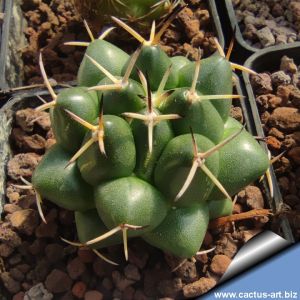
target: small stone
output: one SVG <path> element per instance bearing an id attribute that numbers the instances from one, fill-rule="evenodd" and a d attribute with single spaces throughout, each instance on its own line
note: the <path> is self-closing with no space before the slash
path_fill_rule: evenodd
<path id="1" fill-rule="evenodd" d="M 295 73 L 297 72 L 297 68 L 296 64 L 295 64 L 293 59 L 286 56 L 283 56 L 281 59 L 280 70 L 289 73 Z"/>
<path id="2" fill-rule="evenodd" d="M 285 132 L 288 132 L 300 130 L 300 113 L 298 109 L 297 108 L 287 107 L 279 107 L 275 109 L 271 115 L 268 120 L 269 125 Z"/>
<path id="3" fill-rule="evenodd" d="M 110 278 L 109 277 L 105 277 L 102 282 L 102 286 L 107 290 L 112 290 L 113 288 L 113 284 Z"/>
<path id="4" fill-rule="evenodd" d="M 9 204 L 5 204 L 3 207 L 4 212 L 8 214 L 11 214 L 17 211 L 21 210 L 21 206 L 20 208 L 18 205 L 7 203 Z"/>
<path id="5" fill-rule="evenodd" d="M 266 73 L 259 73 L 261 74 L 251 76 L 250 78 L 251 84 L 256 94 L 267 94 L 272 92 L 273 91 L 271 79 L 270 75 Z"/>
<path id="6" fill-rule="evenodd" d="M 46 245 L 44 240 L 40 239 L 35 239 L 32 244 L 28 247 L 29 252 L 33 255 L 37 255 L 43 252 L 45 248 Z"/>
<path id="7" fill-rule="evenodd" d="M 8 261 L 10 265 L 15 265 L 21 262 L 22 260 L 22 256 L 18 253 L 14 255 L 15 256 L 10 257 Z"/>
<path id="8" fill-rule="evenodd" d="M 0 244 L 0 249 L 1 257 L 4 257 L 5 258 L 10 256 L 14 250 L 14 248 L 6 244 L 2 244 L 4 243 Z"/>
<path id="9" fill-rule="evenodd" d="M 74 222 L 74 212 L 64 209 L 61 209 L 59 212 L 59 220 L 61 223 L 62 224 L 68 226 L 73 224 Z"/>
<path id="10" fill-rule="evenodd" d="M 296 164 L 300 165 L 300 147 L 294 147 L 296 148 L 292 148 L 288 153 L 288 155 Z"/>
<path id="11" fill-rule="evenodd" d="M 239 107 L 232 107 L 230 110 L 230 116 L 235 119 L 241 123 L 243 123 L 244 120 L 243 115 L 242 109 Z"/>
<path id="12" fill-rule="evenodd" d="M 272 127 L 269 131 L 268 133 L 269 135 L 277 138 L 281 140 L 284 139 L 284 134 L 276 128 Z"/>
<path id="13" fill-rule="evenodd" d="M 229 258 L 233 258 L 236 253 L 238 249 L 238 241 L 234 240 L 230 234 L 225 233 L 225 234 L 222 235 L 220 239 L 216 241 L 216 245 L 215 254 L 223 254 L 229 257 Z"/>
<path id="14" fill-rule="evenodd" d="M 134 281 L 139 281 L 141 278 L 141 276 L 138 269 L 135 265 L 131 264 L 129 264 L 125 267 L 124 272 L 125 276 L 129 279 L 136 280 Z"/>
<path id="15" fill-rule="evenodd" d="M 75 283 L 72 289 L 72 294 L 76 297 L 80 299 L 82 299 L 84 297 L 86 290 L 87 287 L 85 283 L 81 281 Z"/>
<path id="16" fill-rule="evenodd" d="M 283 176 L 279 178 L 278 179 L 278 184 L 281 190 L 281 191 L 286 192 L 290 191 L 289 190 L 290 183 L 288 177 L 284 176 Z"/>
<path id="17" fill-rule="evenodd" d="M 50 263 L 55 263 L 59 261 L 64 257 L 63 246 L 62 246 L 58 244 L 48 244 L 45 249 L 45 252 L 46 256 Z"/>
<path id="18" fill-rule="evenodd" d="M 13 300 L 23 300 L 24 298 L 24 294 L 25 296 L 24 292 L 20 292 L 16 294 L 15 294 L 12 299 Z"/>
<path id="19" fill-rule="evenodd" d="M 149 300 L 149 299 L 144 293 L 142 290 L 136 290 L 134 296 L 134 298 L 132 299 L 137 300 Z"/>
<path id="20" fill-rule="evenodd" d="M 128 251 L 129 253 L 129 262 L 132 264 L 136 265 L 138 268 L 143 269 L 147 263 L 148 259 L 149 259 L 149 255 L 147 252 L 143 251 L 138 252 L 138 250 L 134 249 L 133 249 L 129 247 Z"/>
<path id="21" fill-rule="evenodd" d="M 182 289 L 183 286 L 181 278 L 176 278 L 172 279 L 162 280 L 158 285 L 158 289 L 162 296 L 169 297 L 175 298 Z"/>
<path id="22" fill-rule="evenodd" d="M 195 281 L 198 277 L 198 274 L 196 266 L 197 265 L 193 262 L 188 260 L 182 264 L 176 271 L 176 275 L 181 278 L 186 282 L 191 282 Z"/>
<path id="23" fill-rule="evenodd" d="M 282 71 L 278 71 L 273 73 L 272 72 L 271 77 L 272 83 L 276 86 L 283 85 L 287 85 L 291 83 L 291 77 L 284 72 Z"/>
<path id="24" fill-rule="evenodd" d="M 16 232 L 12 230 L 12 229 L 9 223 L 7 222 L 0 222 L 0 239 L 1 243 L 0 246 L 7 244 L 10 247 L 14 248 L 19 246 L 22 242 L 20 238 Z M 3 256 L 3 254 L 1 251 L 1 256 Z"/>
<path id="25" fill-rule="evenodd" d="M 7 165 L 7 169 L 8 174 L 12 179 L 17 180 L 21 177 L 21 176 L 26 178 L 31 177 L 34 170 L 38 164 L 41 159 L 41 157 L 35 153 L 22 153 L 16 155 L 11 159 L 9 161 Z"/>
<path id="26" fill-rule="evenodd" d="M 57 227 L 58 227 L 56 223 L 52 222 L 46 224 L 43 222 L 36 228 L 35 233 L 36 237 L 41 238 L 54 238 L 57 234 Z"/>
<path id="27" fill-rule="evenodd" d="M 114 284 L 118 290 L 122 292 L 123 291 L 129 286 L 135 283 L 135 281 L 133 280 L 128 279 L 118 271 L 113 271 L 112 273 L 112 277 Z"/>
<path id="28" fill-rule="evenodd" d="M 73 280 L 78 278 L 79 277 L 85 272 L 86 268 L 84 264 L 82 262 L 77 256 L 76 258 L 70 261 L 67 266 L 67 270 L 69 275 Z"/>
<path id="29" fill-rule="evenodd" d="M 14 294 L 19 292 L 21 288 L 20 283 L 14 279 L 12 277 L 9 273 L 10 272 L 3 272 L 1 273 L 0 274 L 0 278 L 4 286 L 10 293 Z"/>
<path id="30" fill-rule="evenodd" d="M 93 290 L 86 292 L 84 296 L 84 300 L 102 300 L 103 298 L 103 294 L 96 290 Z"/>
<path id="31" fill-rule="evenodd" d="M 295 90 L 291 91 L 291 101 L 294 107 L 298 108 L 299 110 L 300 106 L 300 90 L 298 89 L 293 89 Z"/>
<path id="32" fill-rule="evenodd" d="M 121 299 L 124 300 L 133 300 L 133 298 L 135 293 L 135 289 L 133 287 L 129 286 L 130 287 L 127 287 L 121 295 Z"/>
<path id="33" fill-rule="evenodd" d="M 199 280 L 187 285 L 183 287 L 183 293 L 185 297 L 189 298 L 193 298 L 201 295 L 207 292 L 213 288 L 216 284 L 216 281 L 214 280 L 216 279 L 203 277 L 199 279 Z"/>
<path id="34" fill-rule="evenodd" d="M 277 150 L 277 151 L 281 149 L 282 144 L 276 137 L 272 136 L 268 136 L 266 139 L 267 145 L 268 145 L 270 150 Z"/>
<path id="35" fill-rule="evenodd" d="M 12 278 L 18 281 L 18 282 L 22 282 L 24 279 L 24 274 L 17 268 L 11 268 L 9 271 Z"/>
<path id="36" fill-rule="evenodd" d="M 212 260 L 210 267 L 210 270 L 214 273 L 221 276 L 222 275 L 225 273 L 228 267 L 231 262 L 231 259 L 225 255 L 215 255 Z"/>
<path id="37" fill-rule="evenodd" d="M 213 242 L 213 238 L 210 232 L 208 231 L 207 230 L 203 241 L 203 245 L 207 247 L 209 247 Z"/>
<path id="38" fill-rule="evenodd" d="M 269 27 L 263 27 L 262 29 L 258 30 L 257 30 L 256 34 L 258 38 L 263 46 L 263 47 L 267 47 L 271 46 L 275 44 L 275 38 L 271 31 Z"/>
<path id="39" fill-rule="evenodd" d="M 53 294 L 49 293 L 49 292 L 44 286 L 42 283 L 39 283 L 31 288 L 25 293 L 24 300 L 50 300 L 53 298 Z"/>
<path id="40" fill-rule="evenodd" d="M 96 256 L 93 251 L 87 248 L 86 248 L 80 247 L 82 248 L 79 248 L 77 253 L 78 255 L 78 256 L 83 263 L 92 263 L 95 259 Z"/>
<path id="41" fill-rule="evenodd" d="M 11 225 L 19 231 L 26 234 L 27 235 L 32 235 L 37 225 L 38 225 L 39 219 L 37 211 L 32 209 L 26 209 L 24 210 L 20 210 L 15 212 L 11 214 L 9 218 Z"/>
<path id="42" fill-rule="evenodd" d="M 246 203 L 249 208 L 252 209 L 259 209 L 264 208 L 264 201 L 263 196 L 260 189 L 258 187 L 254 186 L 249 186 L 245 188 L 245 193 L 243 199 L 240 200 L 245 203 Z"/>
<path id="43" fill-rule="evenodd" d="M 60 293 L 68 291 L 71 287 L 72 285 L 72 281 L 68 275 L 60 270 L 56 269 L 55 269 L 47 276 L 45 284 L 47 289 L 51 292 L 54 293 Z"/>

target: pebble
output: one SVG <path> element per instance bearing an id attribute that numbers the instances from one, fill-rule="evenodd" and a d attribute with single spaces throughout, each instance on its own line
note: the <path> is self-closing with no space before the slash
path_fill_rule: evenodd
<path id="1" fill-rule="evenodd" d="M 186 282 L 191 282 L 195 281 L 198 277 L 198 273 L 197 271 L 196 264 L 193 262 L 189 260 L 188 260 L 182 264 L 175 272 L 177 276 L 181 278 Z"/>
<path id="2" fill-rule="evenodd" d="M 183 284 L 181 278 L 175 278 L 171 279 L 168 279 L 160 281 L 157 288 L 161 294 L 168 297 L 177 298 L 177 296 L 182 289 L 183 288 Z"/>
<path id="3" fill-rule="evenodd" d="M 300 113 L 298 109 L 297 108 L 287 107 L 277 107 L 272 113 L 268 120 L 268 124 L 272 127 L 276 127 L 278 129 L 283 131 L 284 132 L 291 132 L 295 131 L 300 130 Z"/>
<path id="4" fill-rule="evenodd" d="M 282 71 L 289 73 L 295 73 L 297 72 L 297 68 L 296 64 L 295 64 L 293 59 L 285 55 L 281 58 L 280 69 Z"/>
<path id="5" fill-rule="evenodd" d="M 40 156 L 35 153 L 22 153 L 16 155 L 11 159 L 9 161 L 7 165 L 7 172 L 10 177 L 15 180 L 18 180 L 21 176 L 26 178 L 31 177 L 34 170 L 38 164 L 41 159 L 41 156 Z"/>
<path id="6" fill-rule="evenodd" d="M 67 264 L 67 270 L 70 277 L 74 280 L 78 278 L 85 272 L 86 268 L 83 262 L 77 257 L 76 257 Z"/>
<path id="7" fill-rule="evenodd" d="M 100 292 L 96 290 L 91 290 L 87 292 L 86 292 L 84 296 L 84 300 L 102 300 L 103 298 L 103 294 Z"/>
<path id="8" fill-rule="evenodd" d="M 268 136 L 266 139 L 266 143 L 267 143 L 269 149 L 272 150 L 277 150 L 277 151 L 281 149 L 282 144 L 276 137 L 272 136 Z"/>
<path id="9" fill-rule="evenodd" d="M 50 300 L 53 298 L 53 294 L 48 291 L 41 282 L 31 288 L 25 293 L 24 300 Z"/>
<path id="10" fill-rule="evenodd" d="M 77 282 L 73 285 L 72 290 L 72 294 L 76 297 L 80 299 L 82 299 L 84 297 L 87 287 L 85 283 L 81 281 Z"/>
<path id="11" fill-rule="evenodd" d="M 122 292 L 123 291 L 129 286 L 135 283 L 135 281 L 127 278 L 118 271 L 113 271 L 112 274 L 112 278 L 115 286 L 118 290 Z"/>
<path id="12" fill-rule="evenodd" d="M 140 273 L 138 269 L 135 265 L 131 264 L 129 264 L 125 267 L 124 272 L 125 276 L 129 279 L 133 280 L 138 281 L 142 278 L 141 277 Z"/>
<path id="13" fill-rule="evenodd" d="M 292 149 L 288 152 L 288 156 L 298 165 L 300 165 L 300 147 L 296 147 Z"/>
<path id="14" fill-rule="evenodd" d="M 58 244 L 48 244 L 45 248 L 45 253 L 47 258 L 50 263 L 55 263 L 59 261 L 64 257 L 63 246 L 62 246 Z"/>
<path id="15" fill-rule="evenodd" d="M 239 201 L 242 203 L 246 203 L 249 208 L 252 209 L 259 209 L 264 208 L 264 199 L 261 191 L 258 187 L 254 186 L 248 186 L 242 191 L 238 194 L 239 198 Z"/>
<path id="16" fill-rule="evenodd" d="M 214 273 L 221 276 L 222 275 L 225 273 L 228 267 L 231 262 L 231 259 L 225 255 L 215 255 L 212 260 L 210 267 L 210 270 Z"/>
<path id="17" fill-rule="evenodd" d="M 287 85 L 291 83 L 291 77 L 283 71 L 279 71 L 272 73 L 271 76 L 272 83 L 276 86 L 283 85 Z"/>
<path id="18" fill-rule="evenodd" d="M 25 210 L 20 210 L 16 211 L 10 215 L 9 219 L 12 226 L 18 231 L 27 235 L 32 235 L 39 221 L 39 217 L 37 211 L 32 209 L 23 209 Z"/>
<path id="19" fill-rule="evenodd" d="M 10 293 L 14 294 L 19 292 L 21 288 L 20 283 L 11 276 L 9 272 L 3 272 L 1 273 L 0 274 L 0 278 L 4 286 Z"/>
<path id="20" fill-rule="evenodd" d="M 16 294 L 12 297 L 12 300 L 24 300 L 24 294 L 25 296 L 24 292 L 20 291 L 22 292 L 20 292 Z"/>
<path id="21" fill-rule="evenodd" d="M 64 272 L 60 270 L 56 269 L 55 269 L 51 271 L 51 272 L 47 277 L 45 283 L 46 287 L 50 292 L 55 293 L 61 293 L 67 291 L 71 288 L 72 284 L 72 281 L 68 275 Z"/>
<path id="22" fill-rule="evenodd" d="M 198 280 L 192 283 L 188 284 L 183 287 L 183 293 L 185 297 L 189 298 L 193 298 L 201 295 L 207 292 L 211 289 L 216 285 L 216 281 L 214 280 L 216 279 L 203 277 Z"/>
<path id="23" fill-rule="evenodd" d="M 43 222 L 41 222 L 39 226 L 36 228 L 35 233 L 36 237 L 39 238 L 52 238 L 56 237 L 57 233 L 57 229 L 58 227 L 56 223 L 52 222 L 46 224 Z"/>
<path id="24" fill-rule="evenodd" d="M 216 241 L 216 245 L 215 254 L 223 254 L 229 257 L 229 258 L 233 258 L 233 257 L 236 253 L 239 245 L 238 241 L 234 240 L 230 234 L 226 233 L 222 235 L 221 235 L 220 239 Z"/>
<path id="25" fill-rule="evenodd" d="M 11 214 L 17 211 L 21 210 L 21 206 L 20 208 L 18 205 L 7 203 L 9 204 L 4 204 L 3 209 L 3 211 L 7 214 Z"/>
<path id="26" fill-rule="evenodd" d="M 271 46 L 275 44 L 275 38 L 271 31 L 269 27 L 263 27 L 262 29 L 258 30 L 257 30 L 256 34 L 259 40 L 263 46 L 263 47 L 267 47 Z"/>
<path id="27" fill-rule="evenodd" d="M 87 248 L 80 247 L 78 250 L 77 254 L 80 259 L 83 263 L 91 263 L 95 260 L 96 256 L 93 251 Z"/>
<path id="28" fill-rule="evenodd" d="M 273 90 L 271 78 L 269 74 L 265 73 L 261 73 L 258 75 L 252 75 L 250 78 L 251 84 L 253 88 L 256 92 L 258 94 L 267 94 L 272 92 Z"/>

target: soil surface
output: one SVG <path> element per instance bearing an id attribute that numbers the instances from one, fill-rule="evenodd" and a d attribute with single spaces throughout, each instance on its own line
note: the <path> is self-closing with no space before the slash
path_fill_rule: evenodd
<path id="1" fill-rule="evenodd" d="M 20 179 L 21 175 L 30 182 L 32 173 L 46 150 L 55 143 L 50 126 L 49 114 L 45 112 L 36 112 L 30 108 L 16 111 L 11 137 L 11 145 L 14 154 L 8 164 L 8 174 L 6 190 L 7 202 L 4 206 L 3 221 L 0 222 L 0 283 L 10 299 L 16 300 L 21 299 L 94 299 L 132 299 L 136 300 L 193 298 L 202 294 L 213 288 L 224 273 L 239 248 L 252 237 L 262 231 L 269 218 L 264 217 L 237 222 L 234 229 L 231 225 L 207 232 L 201 251 L 215 247 L 213 252 L 184 261 L 155 249 L 139 239 L 129 240 L 129 261 L 125 262 L 122 246 L 108 248 L 102 253 L 120 264 L 116 267 L 109 264 L 98 258 L 91 250 L 68 245 L 59 238 L 63 237 L 73 241 L 77 241 L 73 212 L 59 208 L 45 199 L 42 206 L 48 224 L 41 222 L 36 208 L 34 191 L 30 189 L 21 189 L 14 185 L 25 185 Z M 264 199 L 261 190 L 255 186 L 249 186 L 238 194 L 234 209 L 236 213 L 264 207 Z M 231 114 L 237 119 L 242 121 L 243 117 L 240 109 L 233 106 Z"/>
<path id="2" fill-rule="evenodd" d="M 60 83 L 76 80 L 76 75 L 85 50 L 84 47 L 65 46 L 63 43 L 69 41 L 89 41 L 88 35 L 84 27 L 83 22 L 73 6 L 72 1 L 68 0 L 58 1 L 60 0 L 23 0 L 22 9 L 26 20 L 28 24 L 24 32 L 28 40 L 29 45 L 22 50 L 22 56 L 24 63 L 24 82 L 27 84 L 38 83 L 42 82 L 38 62 L 38 55 L 40 50 L 43 50 L 44 63 L 48 76 Z M 213 20 L 208 8 L 207 0 L 191 0 L 187 1 L 188 6 L 181 11 L 168 30 L 166 31 L 161 40 L 162 47 L 169 56 L 183 55 L 193 59 L 197 58 L 199 48 L 203 51 L 203 57 L 211 55 L 216 49 L 213 37 L 217 35 L 214 31 Z M 128 52 L 135 50 L 137 46 L 137 42 L 133 40 L 128 43 L 129 36 L 120 29 L 116 29 L 107 39 Z M 98 27 L 98 32 L 94 31 L 95 36 L 98 36 L 102 31 Z M 149 31 L 141 33 L 146 37 L 149 33 Z"/>
<path id="3" fill-rule="evenodd" d="M 263 126 L 266 136 L 266 141 L 273 157 L 283 153 L 280 159 L 273 164 L 274 168 L 285 204 L 284 208 L 293 228 L 296 240 L 300 238 L 300 109 L 300 67 L 296 65 L 292 59 L 285 56 L 281 60 L 280 69 L 274 73 L 267 72 L 251 77 L 251 83 L 253 88 L 260 113 Z"/>
<path id="4" fill-rule="evenodd" d="M 300 40 L 300 2 L 291 0 L 272 1 L 266 0 L 232 0 L 238 22 L 241 28 L 243 36 L 247 43 L 256 48 L 263 48 L 275 45 L 282 44 L 292 43 Z"/>

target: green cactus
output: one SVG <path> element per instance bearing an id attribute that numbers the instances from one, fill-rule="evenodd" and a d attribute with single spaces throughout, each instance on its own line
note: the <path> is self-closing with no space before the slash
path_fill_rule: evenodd
<path id="1" fill-rule="evenodd" d="M 74 211 L 79 241 L 76 245 L 83 245 L 98 249 L 123 242 L 127 259 L 127 238 L 140 237 L 156 247 L 184 258 L 192 257 L 200 248 L 210 219 L 231 214 L 233 205 L 231 199 L 233 195 L 265 173 L 269 165 L 268 157 L 257 142 L 244 128 L 241 124 L 229 117 L 231 99 L 240 97 L 232 94 L 232 66 L 223 55 L 217 53 L 209 58 L 192 62 L 183 57 L 168 58 L 156 43 L 162 33 L 152 30 L 150 41 L 145 41 L 137 33 L 132 32 L 143 44 L 130 58 L 119 49 L 100 40 L 89 45 L 79 72 L 79 87 L 67 89 L 56 95 L 48 82 L 40 56 L 40 64 L 44 79 L 53 98 L 52 102 L 42 105 L 39 109 L 51 108 L 51 120 L 57 142 L 45 155 L 33 174 L 32 183 L 37 193 L 60 206 Z M 112 51 L 112 58 L 108 63 L 107 53 L 103 52 L 103 46 Z M 116 21 L 124 28 L 124 22 Z"/>
<path id="2" fill-rule="evenodd" d="M 172 12 L 174 8 L 178 6 L 182 2 L 179 0 L 119 0 L 72 0 L 75 6 L 82 17 L 89 20 L 96 19 L 104 21 L 112 15 L 127 20 L 128 22 L 135 23 L 136 26 L 144 27 L 144 26 L 149 24 L 150 21 L 159 19 Z"/>

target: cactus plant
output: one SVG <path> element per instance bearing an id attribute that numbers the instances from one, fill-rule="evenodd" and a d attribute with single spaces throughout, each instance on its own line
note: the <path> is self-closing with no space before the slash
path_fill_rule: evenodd
<path id="1" fill-rule="evenodd" d="M 208 58 L 191 62 L 184 57 L 169 58 L 156 44 L 162 33 L 156 33 L 152 26 L 151 37 L 148 42 L 122 22 L 114 19 L 142 42 L 141 46 L 131 57 L 103 40 L 92 41 L 88 48 L 79 73 L 79 87 L 68 88 L 56 95 L 48 81 L 40 55 L 40 65 L 45 82 L 53 98 L 52 102 L 42 105 L 39 109 L 50 108 L 51 122 L 57 142 L 45 155 L 33 174 L 32 183 L 37 193 L 60 206 L 74 211 L 79 242 L 74 245 L 84 245 L 96 249 L 124 242 L 125 257 L 128 258 L 127 239 L 139 236 L 156 247 L 184 258 L 192 257 L 200 249 L 210 219 L 230 214 L 232 210 L 232 196 L 265 173 L 269 165 L 268 156 L 241 124 L 229 117 L 231 99 L 241 97 L 232 94 L 232 67 L 236 68 L 225 57 L 221 51 Z M 103 46 L 111 51 L 112 59 L 108 62 Z"/>
<path id="2" fill-rule="evenodd" d="M 73 2 L 78 11 L 80 15 L 89 20 L 93 19 L 104 20 L 113 15 L 119 18 L 124 19 L 141 27 L 143 27 L 153 20 L 156 20 L 172 12 L 172 10 L 182 1 L 178 0 L 146 0 L 141 1 L 131 0 L 73 0 Z"/>

